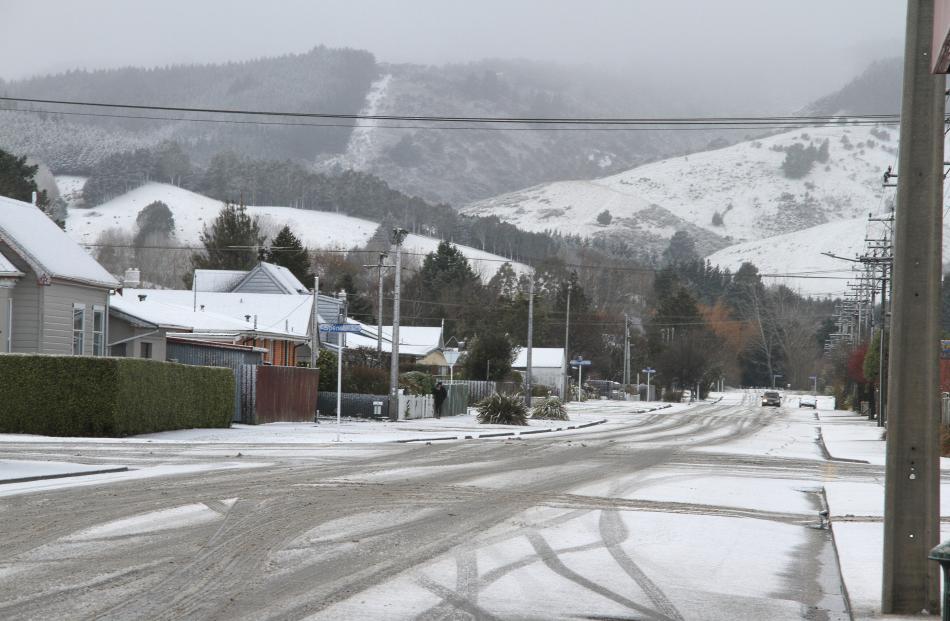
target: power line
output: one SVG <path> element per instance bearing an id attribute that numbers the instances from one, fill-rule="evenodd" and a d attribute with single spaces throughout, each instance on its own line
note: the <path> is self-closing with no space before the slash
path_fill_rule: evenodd
<path id="1" fill-rule="evenodd" d="M 9 109 L 0 109 L 0 112 L 19 112 L 71 116 L 161 121 L 207 123 L 264 126 L 357 129 L 363 128 L 368 129 L 444 131 L 582 131 L 586 132 L 637 131 L 732 131 L 755 130 L 785 130 L 806 129 L 827 125 L 827 122 L 819 122 L 788 124 L 721 125 L 636 127 L 632 126 L 610 126 L 570 127 L 530 126 L 522 127 L 401 125 L 385 124 L 280 122 L 227 119 L 195 118 L 75 112 L 27 108 Z M 848 126 L 883 125 L 899 125 L 899 121 L 855 121 L 848 122 Z"/>
<path id="2" fill-rule="evenodd" d="M 877 122 L 888 121 L 899 121 L 899 114 L 825 115 L 710 117 L 509 117 L 414 115 L 371 115 L 344 113 L 301 112 L 266 110 L 191 107 L 80 101 L 0 96 L 1 101 L 101 108 L 234 115 L 242 115 L 293 118 L 305 118 L 349 120 L 396 121 L 415 121 L 431 123 L 461 122 L 466 123 L 544 124 L 573 125 L 653 125 L 698 124 L 763 123 L 767 124 L 782 123 L 819 122 L 828 123 L 846 120 Z"/>

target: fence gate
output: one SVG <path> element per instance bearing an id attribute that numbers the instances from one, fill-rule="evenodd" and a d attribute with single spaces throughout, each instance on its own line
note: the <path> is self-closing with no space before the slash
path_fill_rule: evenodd
<path id="1" fill-rule="evenodd" d="M 317 409 L 318 384 L 319 372 L 314 369 L 292 367 L 243 365 L 240 370 L 241 419 L 243 423 L 254 424 L 277 422 L 304 422 L 313 420 Z"/>

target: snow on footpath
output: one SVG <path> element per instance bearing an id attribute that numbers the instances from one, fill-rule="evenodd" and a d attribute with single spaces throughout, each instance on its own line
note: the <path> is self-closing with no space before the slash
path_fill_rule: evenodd
<path id="1" fill-rule="evenodd" d="M 851 602 L 854 619 L 884 618 L 889 619 L 903 618 L 888 615 L 883 616 L 880 611 L 882 583 L 883 547 L 884 469 L 886 444 L 883 439 L 883 431 L 875 422 L 854 413 L 836 410 L 818 412 L 824 444 L 832 461 L 825 486 L 825 491 L 842 574 Z M 863 480 L 835 478 L 834 461 L 865 463 L 878 467 Z M 950 516 L 950 479 L 944 478 L 941 484 L 940 514 L 943 520 Z M 950 522 L 941 524 L 941 542 L 950 538 Z M 941 457 L 941 471 L 950 474 L 950 459 Z"/>
<path id="2" fill-rule="evenodd" d="M 0 460 L 0 485 L 68 477 L 85 476 L 96 474 L 123 472 L 128 470 L 127 466 L 103 465 L 94 465 L 49 461 Z"/>
<path id="3" fill-rule="evenodd" d="M 227 429 L 196 429 L 171 431 L 137 436 L 133 439 L 160 442 L 230 444 L 272 444 L 368 443 L 470 440 L 530 435 L 554 432 L 573 432 L 609 422 L 620 423 L 631 414 L 637 414 L 664 408 L 679 410 L 687 406 L 680 404 L 672 407 L 668 404 L 606 401 L 567 404 L 570 421 L 542 420 L 528 419 L 528 427 L 520 426 L 478 423 L 471 408 L 467 414 L 458 416 L 397 421 L 344 420 L 339 427 L 334 420 L 322 419 L 320 423 L 273 423 L 261 425 L 247 425 L 235 424 Z"/>

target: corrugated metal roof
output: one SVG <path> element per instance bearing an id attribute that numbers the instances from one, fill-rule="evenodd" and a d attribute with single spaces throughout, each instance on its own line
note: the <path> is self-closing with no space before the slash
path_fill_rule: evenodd
<path id="1" fill-rule="evenodd" d="M 34 205 L 5 197 L 0 197 L 0 238 L 16 253 L 36 271 L 37 275 L 111 288 L 118 288 L 121 284 L 88 253 L 74 241 L 44 213 Z"/>

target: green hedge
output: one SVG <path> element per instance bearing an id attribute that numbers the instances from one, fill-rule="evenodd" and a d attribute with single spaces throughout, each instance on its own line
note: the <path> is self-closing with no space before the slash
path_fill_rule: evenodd
<path id="1" fill-rule="evenodd" d="M 229 427 L 234 409 L 234 377 L 231 369 L 195 366 L 141 359 L 4 354 L 0 356 L 0 433 L 25 433 L 56 436 L 98 436 L 115 437 L 185 428 Z"/>

